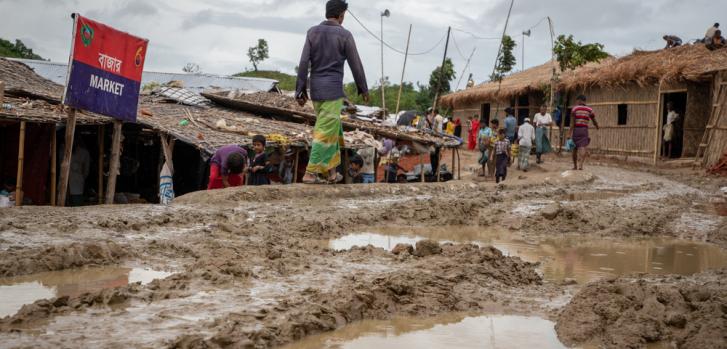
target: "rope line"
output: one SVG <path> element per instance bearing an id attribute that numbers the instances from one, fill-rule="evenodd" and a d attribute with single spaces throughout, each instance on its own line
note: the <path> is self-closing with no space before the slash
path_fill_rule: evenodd
<path id="1" fill-rule="evenodd" d="M 349 9 L 348 12 L 362 28 L 378 41 L 391 50 L 402 55 L 406 55 L 407 54 L 403 51 L 395 48 L 385 41 L 382 40 L 379 36 L 374 33 L 359 20 Z M 440 46 L 446 37 L 446 33 L 433 47 L 427 50 L 422 52 L 412 53 L 411 52 L 407 55 L 412 56 L 418 56 L 425 55 L 430 53 Z"/>

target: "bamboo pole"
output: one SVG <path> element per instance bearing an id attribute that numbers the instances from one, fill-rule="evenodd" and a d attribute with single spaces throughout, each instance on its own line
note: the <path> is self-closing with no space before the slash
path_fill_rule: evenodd
<path id="1" fill-rule="evenodd" d="M 5 83 L 2 81 L 0 81 L 0 108 L 4 102 L 4 95 Z"/>
<path id="2" fill-rule="evenodd" d="M 411 34 L 413 25 L 411 23 L 410 26 L 407 41 L 406 47 L 405 56 L 402 72 L 398 94 L 397 98 L 396 111 L 395 113 L 397 116 L 400 110 L 400 100 L 402 93 L 403 89 L 403 85 L 408 57 L 408 53 L 409 51 Z"/>
<path id="3" fill-rule="evenodd" d="M 457 159 L 457 172 L 458 180 L 461 180 L 461 160 L 460 155 L 459 148 L 456 149 Z"/>
<path id="4" fill-rule="evenodd" d="M 456 148 L 452 148 L 452 165 L 451 170 L 453 174 L 454 174 L 456 162 Z"/>
<path id="5" fill-rule="evenodd" d="M 655 141 L 654 148 L 653 165 L 656 166 L 658 162 L 658 159 L 660 154 L 661 144 L 660 137 L 662 130 L 662 123 L 661 121 L 663 109 L 663 97 L 661 92 L 662 86 L 662 82 L 660 82 L 657 95 L 658 105 L 656 119 Z"/>
<path id="6" fill-rule="evenodd" d="M 26 121 L 20 121 L 19 137 L 18 160 L 17 173 L 16 192 L 15 190 L 16 197 L 15 206 L 23 206 L 23 183 L 24 169 L 25 145 L 26 125 Z"/>
<path id="7" fill-rule="evenodd" d="M 119 171 L 120 157 L 121 153 L 122 131 L 122 122 L 118 120 L 113 121 L 114 129 L 112 143 L 111 158 L 109 168 L 109 176 L 107 184 L 106 196 L 105 203 L 110 205 L 114 203 L 117 176 Z"/>
<path id="8" fill-rule="evenodd" d="M 66 124 L 65 136 L 64 155 L 61 167 L 60 190 L 57 203 L 59 206 L 64 207 L 66 203 L 66 197 L 68 190 L 71 158 L 75 134 L 76 120 L 76 110 L 72 107 L 68 112 L 68 116 Z"/>
<path id="9" fill-rule="evenodd" d="M 51 206 L 56 206 L 57 200 L 57 139 L 57 135 L 56 131 L 55 124 L 52 125 L 51 140 L 51 163 L 50 176 L 51 174 L 50 183 L 50 202 Z"/>
<path id="10" fill-rule="evenodd" d="M 104 169 L 105 139 L 105 129 L 104 125 L 100 125 L 98 133 L 98 145 L 99 149 L 98 160 L 98 194 L 97 192 L 98 200 L 98 204 L 103 204 L 104 196 Z"/>
<path id="11" fill-rule="evenodd" d="M 422 153 L 419 154 L 420 166 L 420 171 L 421 183 L 425 183 L 425 176 L 424 161 Z"/>
<path id="12" fill-rule="evenodd" d="M 447 37 L 445 45 L 445 49 L 441 67 L 440 68 L 440 77 L 437 83 L 437 88 L 435 96 L 433 103 L 432 110 L 436 111 L 438 103 L 438 99 L 440 95 L 439 91 L 441 88 L 442 81 L 444 77 L 444 64 L 445 66 L 448 51 L 449 43 L 451 32 L 451 27 L 448 27 Z"/>

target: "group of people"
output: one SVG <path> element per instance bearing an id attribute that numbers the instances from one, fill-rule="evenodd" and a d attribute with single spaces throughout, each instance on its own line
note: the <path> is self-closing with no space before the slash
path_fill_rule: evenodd
<path id="1" fill-rule="evenodd" d="M 704 37 L 696 41 L 700 43 L 705 44 L 708 49 L 713 50 L 719 49 L 727 47 L 727 41 L 724 36 L 723 38 L 719 23 L 716 23 L 708 29 Z M 662 40 L 666 41 L 666 49 L 680 46 L 684 43 L 681 38 L 675 35 L 664 35 Z"/>
<path id="2" fill-rule="evenodd" d="M 244 183 L 255 186 L 271 184 L 268 176 L 271 172 L 271 165 L 265 152 L 266 142 L 266 138 L 260 134 L 253 137 L 253 156 L 248 156 L 248 151 L 238 145 L 230 145 L 219 148 L 210 161 L 210 173 L 208 185 L 208 189 L 219 189 L 240 186 Z"/>
<path id="3" fill-rule="evenodd" d="M 499 119 L 491 119 L 489 126 L 485 120 L 472 120 L 473 128 L 470 132 L 470 149 L 477 148 L 480 153 L 478 162 L 482 166 L 480 176 L 493 177 L 496 183 L 503 181 L 507 178 L 509 168 L 517 157 L 517 169 L 526 172 L 530 169 L 530 157 L 534 147 L 537 165 L 544 163 L 543 155 L 552 152 L 553 149 L 548 138 L 549 128 L 553 123 L 553 117 L 547 111 L 547 106 L 543 105 L 538 113 L 531 118 L 526 117 L 519 126 L 513 108 L 509 107 L 505 109 L 506 116 L 501 129 Z M 583 166 L 588 155 L 587 148 L 590 143 L 589 129 L 591 124 L 599 128 L 594 110 L 586 105 L 586 97 L 582 95 L 576 98 L 576 104 L 571 111 L 571 121 L 570 128 L 567 138 L 572 150 L 573 170 L 583 170 Z"/>
<path id="4" fill-rule="evenodd" d="M 486 120 L 476 121 L 477 130 L 472 129 L 470 137 L 474 137 L 474 141 L 480 154 L 478 162 L 482 167 L 480 176 L 493 177 L 497 183 L 506 180 L 508 167 L 512 164 L 514 155 L 517 154 L 517 169 L 526 172 L 530 169 L 530 156 L 535 145 L 536 161 L 539 165 L 544 162 L 543 155 L 552 151 L 548 137 L 548 128 L 553 122 L 553 118 L 547 111 L 547 106 L 543 105 L 533 119 L 525 118 L 520 126 L 514 114 L 514 109 L 510 107 L 505 109 L 506 116 L 504 120 L 504 127 L 500 129 L 500 121 L 493 118 L 488 126 Z"/>

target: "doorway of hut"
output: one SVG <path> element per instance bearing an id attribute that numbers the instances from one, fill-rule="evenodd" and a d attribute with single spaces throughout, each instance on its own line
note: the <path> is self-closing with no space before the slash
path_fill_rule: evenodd
<path id="1" fill-rule="evenodd" d="M 481 126 L 484 122 L 484 125 L 488 125 L 489 127 L 491 115 L 491 104 L 487 103 L 481 105 L 480 122 Z"/>
<path id="2" fill-rule="evenodd" d="M 660 135 L 661 151 L 661 157 L 669 159 L 681 158 L 684 146 L 684 123 L 687 105 L 687 91 L 682 92 L 664 93 L 661 98 L 662 104 L 661 126 L 662 134 Z M 673 126 L 673 136 L 671 144 L 665 142 L 664 131 L 667 123 L 669 112 L 669 105 L 673 106 L 674 110 L 679 116 Z"/>

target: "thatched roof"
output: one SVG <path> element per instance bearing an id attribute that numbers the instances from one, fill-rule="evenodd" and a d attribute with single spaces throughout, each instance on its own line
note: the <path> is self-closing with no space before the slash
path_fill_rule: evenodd
<path id="1" fill-rule="evenodd" d="M 34 99 L 11 97 L 6 96 L 3 104 L 10 104 L 10 109 L 0 108 L 0 120 L 23 121 L 36 123 L 53 124 L 64 124 L 68 116 L 62 105 L 58 104 L 54 104 L 42 99 Z M 82 112 L 76 112 L 76 122 L 80 125 L 100 125 L 113 122 L 111 118 L 90 113 Z"/>
<path id="2" fill-rule="evenodd" d="M 230 144 L 252 145 L 252 137 L 258 134 L 266 136 L 269 140 L 268 145 L 275 147 L 281 145 L 299 147 L 306 147 L 310 145 L 312 140 L 312 127 L 305 125 L 272 120 L 261 118 L 252 114 L 220 107 L 191 107 L 166 101 L 162 98 L 151 96 L 143 97 L 137 122 L 156 131 L 167 134 L 192 145 L 209 154 L 213 154 L 219 147 Z M 179 123 L 186 119 L 187 123 Z"/>
<path id="3" fill-rule="evenodd" d="M 59 100 L 63 92 L 63 87 L 38 75 L 30 68 L 24 64 L 6 59 L 0 57 L 0 81 L 5 82 L 5 93 L 9 95 L 13 95 L 21 97 L 30 97 L 52 101 Z"/>
<path id="4" fill-rule="evenodd" d="M 500 83 L 494 82 L 487 82 L 466 90 L 453 93 L 443 96 L 440 100 L 440 104 L 445 107 L 455 108 L 474 103 L 490 100 L 507 100 L 518 95 L 526 94 L 533 91 L 541 90 L 545 87 L 549 86 L 553 73 L 554 65 L 552 61 L 545 64 L 534 67 L 505 77 Z"/>
<path id="5" fill-rule="evenodd" d="M 593 86 L 609 87 L 635 83 L 641 86 L 653 85 L 663 81 L 692 81 L 696 82 L 710 80 L 714 72 L 727 69 L 727 49 L 711 51 L 702 44 L 695 44 L 654 51 L 636 51 L 630 55 L 619 58 L 608 59 L 597 65 L 583 67 L 563 75 L 561 79 L 560 88 L 571 90 Z"/>

